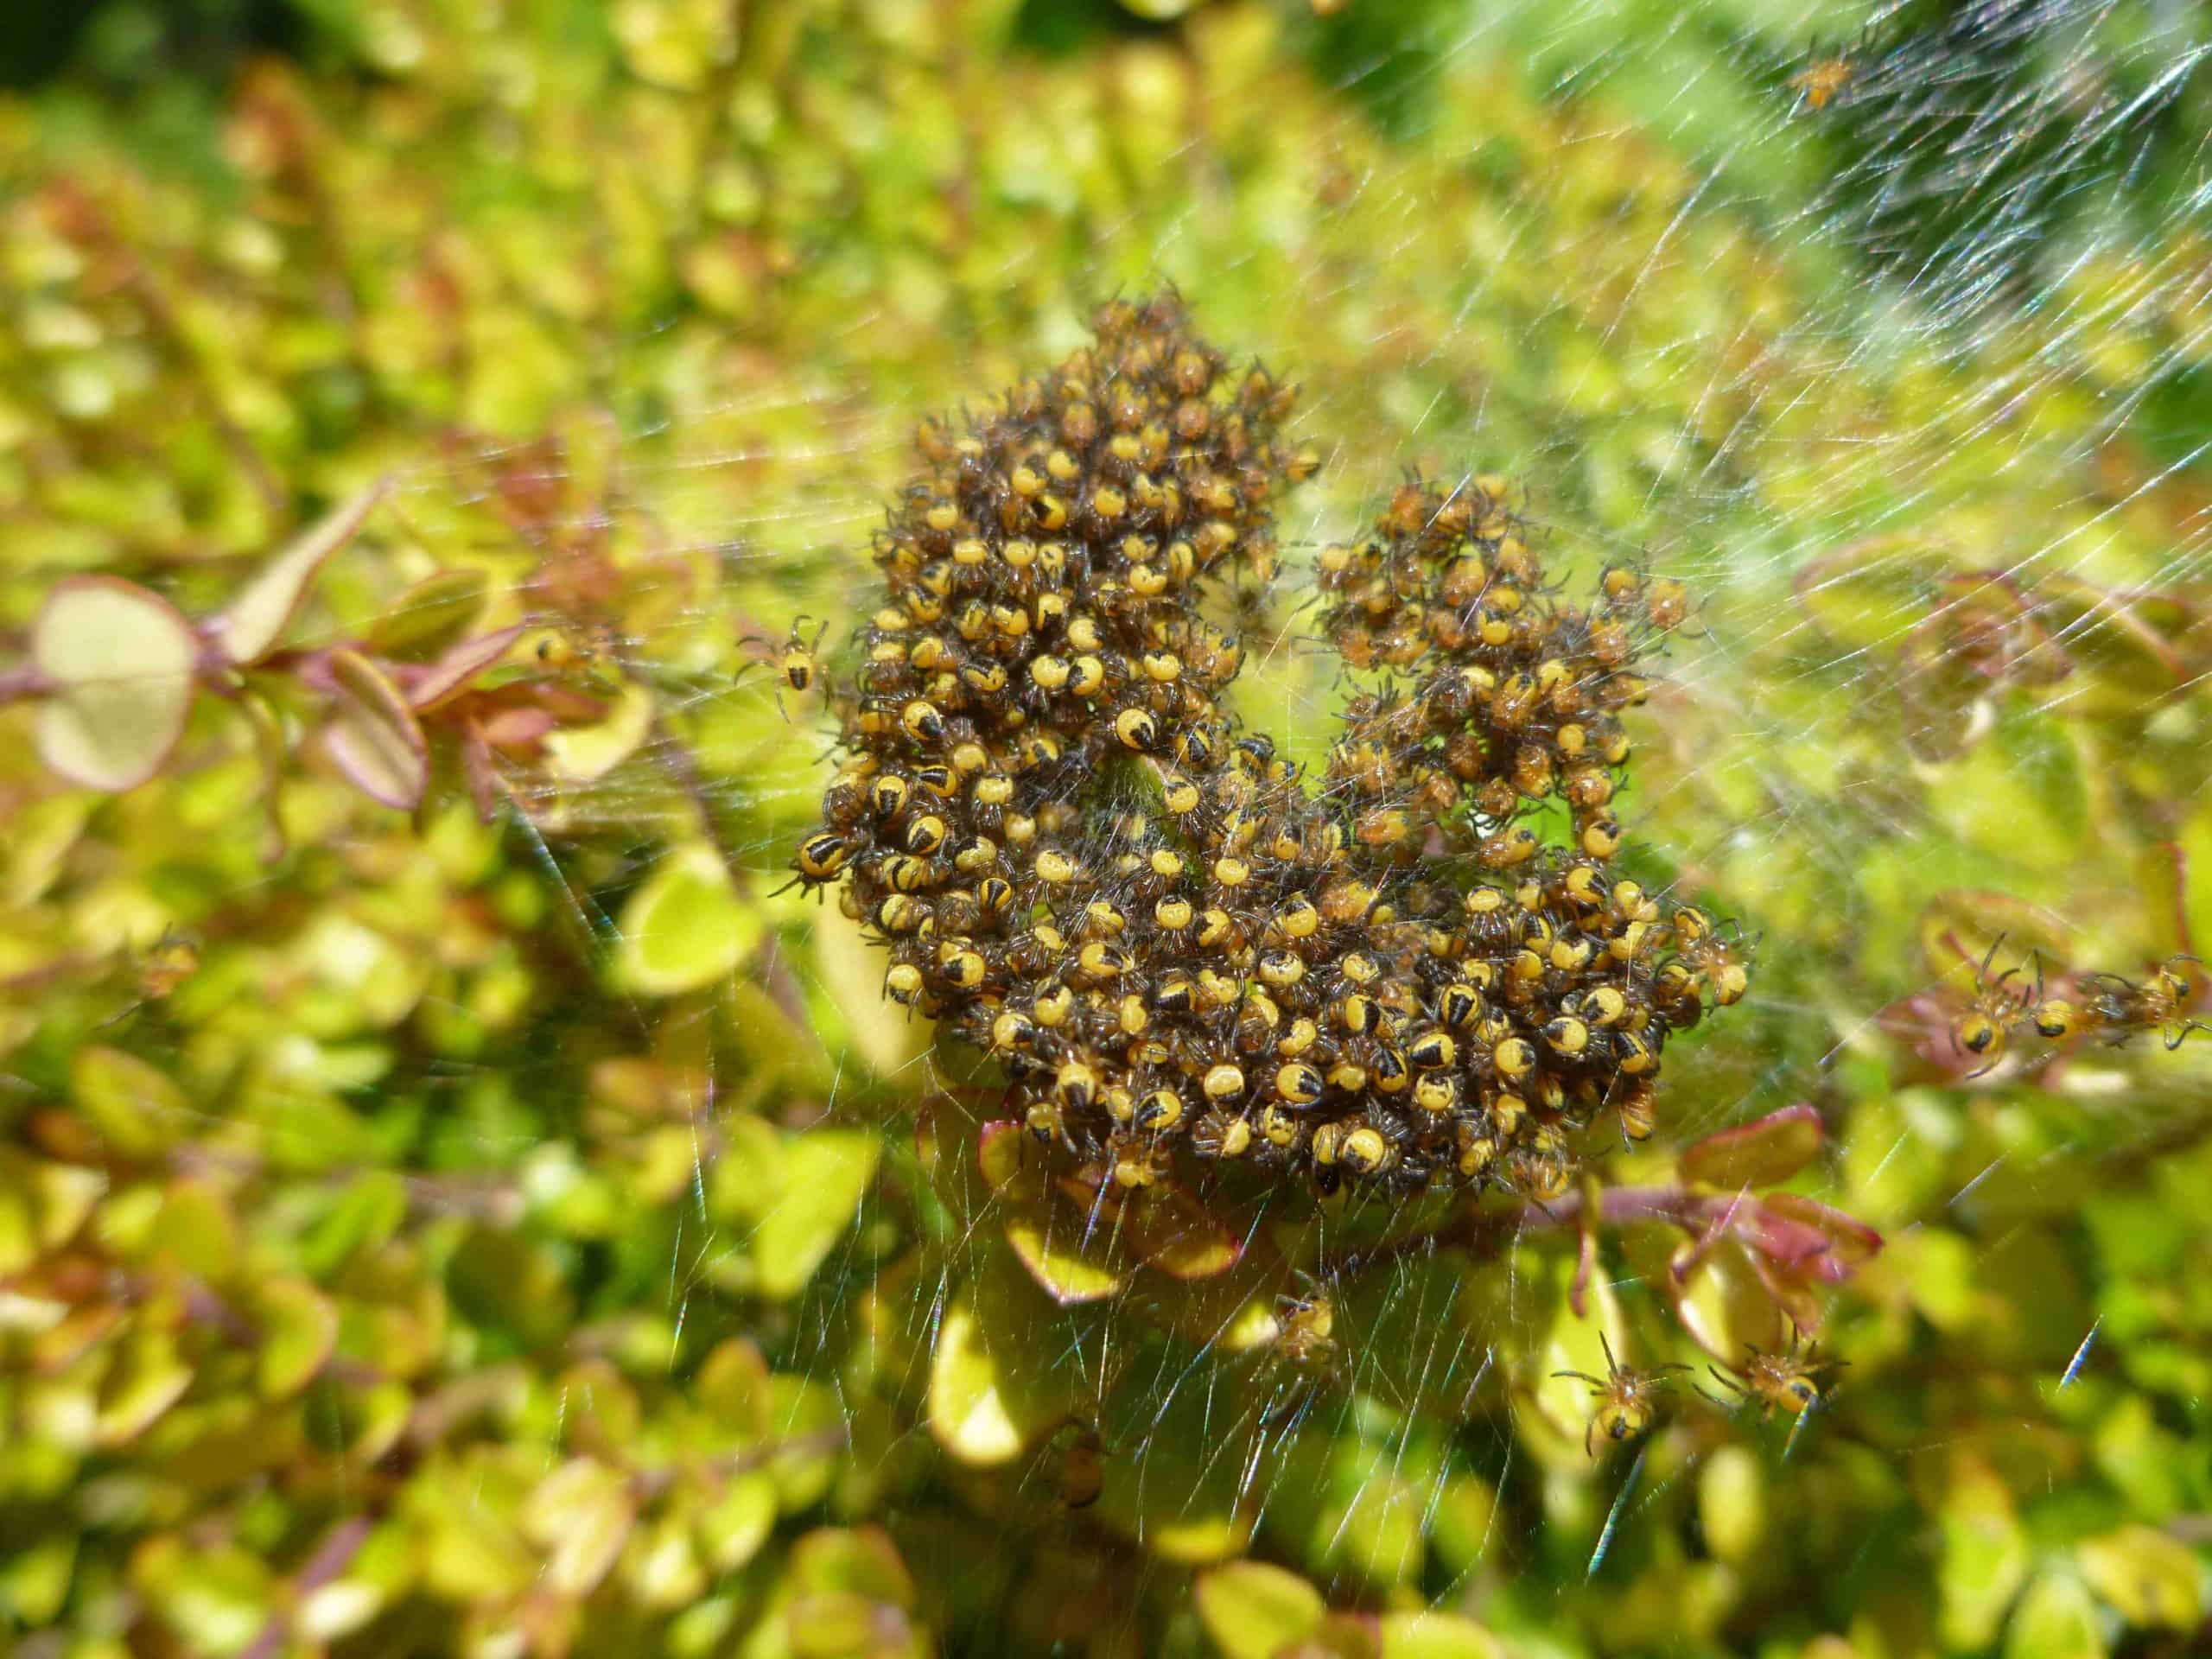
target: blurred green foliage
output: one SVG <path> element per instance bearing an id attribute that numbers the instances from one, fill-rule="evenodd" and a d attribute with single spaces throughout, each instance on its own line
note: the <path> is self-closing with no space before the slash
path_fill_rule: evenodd
<path id="1" fill-rule="evenodd" d="M 200 695 L 158 779 L 115 797 L 67 785 L 36 759 L 30 700 L 0 714 L 0 1639 L 27 1656 L 1012 1651 L 2042 1656 L 2199 1651 L 2212 1533 L 2207 1047 L 2088 1049 L 1971 1080 L 1944 1037 L 1985 949 L 2124 972 L 2212 938 L 2204 472 L 2175 463 L 2212 340 L 2202 222 L 2152 207 L 2119 235 L 2057 219 L 2014 307 L 1955 315 L 1870 276 L 1847 192 L 1851 132 L 1789 86 L 1814 43 L 1756 4 L 1676 8 L 1201 4 L 1160 22 L 1029 1 L 303 0 L 290 15 L 111 4 L 90 21 L 68 73 L 0 104 L 0 623 L 22 642 L 64 577 L 119 575 L 207 620 L 319 514 L 385 478 L 391 490 L 315 576 L 285 660 L 402 633 L 434 578 L 476 572 L 472 629 L 524 628 L 499 676 L 567 696 L 558 741 L 504 749 L 491 822 L 471 804 L 457 731 L 429 722 L 418 810 L 375 805 L 324 747 L 333 691 L 264 668 Z M 976 1143 L 992 1096 L 878 999 L 880 969 L 845 924 L 770 893 L 818 800 L 820 732 L 750 666 L 798 611 L 844 617 L 911 424 L 1071 348 L 1096 299 L 1176 281 L 1209 335 L 1299 378 L 1324 473 L 1284 513 L 1287 541 L 1356 524 L 1409 455 L 1516 475 L 1572 562 L 1642 551 L 1707 595 L 1703 627 L 1645 711 L 1635 810 L 1649 866 L 1764 935 L 1749 1016 L 1681 1046 L 1652 1144 L 1611 1161 L 1608 1185 L 1670 1187 L 1699 1135 L 1806 1098 L 1824 1133 L 1780 1195 L 1837 1205 L 1888 1238 L 1834 1296 L 1833 1400 L 1793 1432 L 1674 1392 L 1647 1441 L 1593 1462 L 1582 1446 L 1599 1332 L 1637 1361 L 1725 1362 L 1776 1318 L 1726 1236 L 1669 1298 L 1681 1228 L 1649 1217 L 1592 1233 L 1600 1269 L 1578 1315 L 1573 1227 L 1464 1229 L 1350 1206 L 1269 1230 L 1260 1266 L 1179 1287 L 1156 1271 L 1064 1306 L 1027 1269 Z M 1288 1378 L 1265 1338 L 1291 1267 L 1324 1267 L 1322 1232 L 1381 1259 L 1338 1293 L 1338 1363 Z M 1245 705 L 1319 753 L 1329 666 L 1289 647 L 1253 653 Z M 1103 1495 L 1077 1513 L 1054 1499 L 1071 1414 L 1104 1442 Z M 1295 636 L 1298 560 L 1259 634 Z"/>

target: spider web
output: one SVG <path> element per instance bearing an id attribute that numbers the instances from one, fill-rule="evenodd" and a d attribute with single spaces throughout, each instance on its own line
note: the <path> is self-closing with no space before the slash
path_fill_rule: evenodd
<path id="1" fill-rule="evenodd" d="M 2075 963 L 2135 966 L 2177 946 L 2113 868 L 2082 869 L 2084 845 L 2123 862 L 2174 831 L 2073 835 L 2057 806 L 2026 819 L 2001 857 L 1975 797 L 1991 778 L 2063 792 L 2074 704 L 2099 684 L 2082 659 L 2110 650 L 2111 603 L 2024 630 L 1969 696 L 1934 702 L 1905 637 L 1930 616 L 1978 620 L 1974 599 L 1919 574 L 1927 550 L 2022 593 L 2069 577 L 2108 594 L 2204 592 L 2212 543 L 2202 487 L 2212 342 L 2208 248 L 2207 29 L 2192 7 L 2074 1 L 1842 10 L 1808 31 L 1795 8 L 1729 0 L 1653 7 L 1352 3 L 1288 34 L 1332 100 L 1324 130 L 1264 134 L 1234 111 L 1269 82 L 1221 45 L 1214 112 L 1086 213 L 1058 211 L 1068 152 L 1007 137 L 1039 218 L 984 257 L 1002 301 L 938 296 L 927 327 L 832 257 L 779 276 L 812 352 L 637 416 L 558 453 L 479 442 L 399 473 L 401 518 L 486 502 L 494 474 L 543 485 L 546 537 L 645 524 L 668 569 L 658 626 L 613 644 L 619 671 L 653 688 L 658 721 L 632 760 L 547 828 L 510 822 L 559 898 L 580 960 L 603 967 L 623 952 L 622 903 L 696 813 L 751 894 L 777 887 L 819 798 L 830 737 L 815 709 L 759 673 L 733 679 L 698 639 L 739 624 L 770 654 L 794 615 L 825 616 L 840 640 L 868 603 L 864 554 L 916 420 L 1069 349 L 1096 298 L 1174 281 L 1211 337 L 1306 385 L 1298 429 L 1324 453 L 1319 478 L 1281 504 L 1286 575 L 1243 613 L 1254 645 L 1237 706 L 1302 760 L 1325 751 L 1344 688 L 1300 615 L 1314 549 L 1357 532 L 1416 456 L 1446 476 L 1505 473 L 1573 581 L 1626 559 L 1681 577 L 1703 598 L 1699 627 L 1663 660 L 1624 809 L 1637 874 L 1739 918 L 1766 941 L 1746 1004 L 1669 1055 L 1660 1143 L 1669 1148 L 1802 1099 L 1833 1104 L 1903 1042 L 1880 1019 L 1914 995 L 1951 996 L 2002 921 L 1945 895 L 2001 893 Z M 1352 1600 L 1397 1581 L 1390 1551 L 1419 1549 L 1471 1471 L 1497 1498 L 1470 1540 L 1413 1577 L 1414 1595 L 1523 1630 L 1586 1618 L 1585 1589 L 1675 1532 L 1713 1434 L 1655 1471 L 1640 1448 L 1577 1483 L 1548 1476 L 1523 1443 L 1575 1255 L 1575 1230 L 1532 1209 L 1489 1244 L 1480 1319 L 1466 1311 L 1461 1262 L 1357 1199 L 1345 1219 L 1262 1213 L 1338 1319 L 1332 1357 L 1300 1367 L 1268 1344 L 1166 1332 L 1135 1288 L 1093 1306 L 1012 1315 L 1008 1368 L 1037 1365 L 1104 1443 L 1109 1520 L 1125 1507 L 1142 1544 L 1226 1494 L 1265 1552 L 1331 1562 L 1323 1588 Z M 779 1008 L 797 1029 L 895 1023 L 823 969 L 814 912 L 788 896 L 746 975 L 765 1001 L 630 1002 L 639 1045 L 700 1062 L 702 1146 L 689 1196 L 662 1224 L 669 1319 L 753 1332 L 843 1402 L 855 1458 L 934 1459 L 944 1487 L 1023 1529 L 1041 1560 L 1111 1555 L 1112 1526 L 1058 1503 L 1058 1438 L 981 1471 L 945 1455 L 920 1413 L 871 1438 L 846 1376 L 855 1309 L 883 1293 L 902 1354 L 890 1391 L 924 1399 L 947 1321 L 1004 1262 L 995 1200 L 931 1243 L 918 1282 L 896 1281 L 881 1241 L 928 1230 L 897 1157 L 804 1296 L 767 1313 L 718 1287 L 715 1267 L 745 1244 L 709 1217 L 708 1130 L 760 1058 L 731 1023 Z M 2005 1177 L 2048 1201 L 2068 1152 L 2128 1154 L 2207 1104 L 2207 1071 L 2191 1048 L 2148 1071 L 2136 1051 L 2044 1076 L 2018 1061 L 1967 1088 L 2037 1090 L 2072 1124 Z M 898 1146 L 925 1104 L 954 1157 L 992 1111 L 988 1077 L 901 1033 L 837 1041 L 827 1095 L 783 1109 L 785 1123 L 882 1124 Z M 1649 1262 L 1603 1242 L 1591 1294 L 1629 1310 L 1654 1359 L 1707 1360 L 1672 1325 Z M 1880 1145 L 1830 1147 L 1811 1196 L 1847 1202 L 1855 1166 L 1939 1159 L 1956 1129 L 1923 1103 Z M 2194 669 L 2161 688 L 2144 738 L 2178 776 L 2212 771 Z M 1741 1430 L 1785 1488 L 1827 1431 L 1818 1413 L 1788 1434 Z M 1977 1225 L 1983 1171 L 1925 1207 L 1996 1251 L 2002 1223 Z M 1921 607 L 1895 622 L 1860 588 L 1903 582 Z M 475 1131 L 486 1160 L 527 1162 L 543 1149 Z M 1933 907 L 1951 922 L 1935 947 L 1899 924 Z M 611 364 L 656 349 L 648 330 L 605 341 Z M 1083 49 L 1181 51 L 1168 31 Z M 1064 89 L 1081 71 L 1045 54 L 1029 72 Z M 1086 242 L 1073 285 L 1048 226 Z M 686 564 L 715 573 L 716 603 L 695 602 Z M 1318 190 L 1341 233 L 1288 205 Z M 1648 1176 L 1666 1157 L 1612 1154 Z M 1274 145 L 1273 170 L 1235 146 Z"/>

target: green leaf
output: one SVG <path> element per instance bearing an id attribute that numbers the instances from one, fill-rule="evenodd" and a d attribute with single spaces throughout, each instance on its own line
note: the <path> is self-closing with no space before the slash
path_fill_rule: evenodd
<path id="1" fill-rule="evenodd" d="M 792 1548 L 789 1570 L 796 1584 L 812 1592 L 845 1592 L 880 1605 L 909 1608 L 914 1605 L 915 1586 L 891 1538 L 875 1526 L 851 1529 L 821 1528 L 799 1539 Z"/>
<path id="2" fill-rule="evenodd" d="M 655 712 L 652 694 L 641 684 L 624 681 L 609 714 L 592 725 L 562 728 L 550 734 L 544 741 L 547 773 L 557 781 L 579 784 L 593 782 L 605 776 L 636 749 L 650 733 Z"/>
<path id="3" fill-rule="evenodd" d="M 193 1382 L 193 1370 L 179 1354 L 168 1332 L 141 1327 L 125 1340 L 101 1389 L 95 1421 L 98 1443 L 111 1447 L 126 1444 L 145 1431 L 181 1398 Z"/>
<path id="4" fill-rule="evenodd" d="M 1979 1649 L 1992 1641 L 2026 1576 L 2030 1560 L 2029 1544 L 2006 1485 L 1989 1466 L 1964 1455 L 1955 1458 L 1938 1516 L 1942 1548 L 1939 1572 L 1940 1625 L 1945 1644 L 1954 1649 Z"/>
<path id="5" fill-rule="evenodd" d="M 192 1652 L 218 1656 L 242 1652 L 277 1611 L 269 1567 L 247 1550 L 233 1545 L 193 1552 L 173 1535 L 153 1539 L 131 1561 L 131 1573 L 137 1587 Z"/>
<path id="6" fill-rule="evenodd" d="M 727 868 L 714 849 L 700 842 L 673 848 L 626 904 L 619 924 L 622 939 L 618 970 L 625 986 L 645 995 L 668 996 L 700 989 L 728 978 L 750 954 L 766 927 L 759 909 L 737 894 Z"/>
<path id="7" fill-rule="evenodd" d="M 327 558 L 352 538 L 386 492 L 389 481 L 381 478 L 345 502 L 277 553 L 248 583 L 245 589 L 210 624 L 210 633 L 231 662 L 242 667 L 257 662 L 276 650 L 303 602 L 309 587 Z"/>
<path id="8" fill-rule="evenodd" d="M 402 693 L 379 669 L 357 652 L 339 650 L 330 654 L 329 665 L 338 694 L 333 721 L 325 733 L 325 747 L 342 772 L 361 791 L 382 804 L 410 811 L 421 802 L 429 775 L 428 747 L 423 732 Z"/>
<path id="9" fill-rule="evenodd" d="M 74 1574 L 79 1538 L 67 1535 L 48 1536 L 22 1548 L 0 1567 L 0 1615 L 35 1630 L 48 1625 L 60 1612 Z"/>
<path id="10" fill-rule="evenodd" d="M 1121 1210 L 1122 1236 L 1147 1266 L 1178 1280 L 1192 1281 L 1213 1277 L 1234 1268 L 1243 1254 L 1239 1236 L 1230 1231 L 1201 1201 L 1173 1182 L 1138 1190 Z"/>
<path id="11" fill-rule="evenodd" d="M 2197 1557 L 2189 1548 L 2164 1532 L 2144 1525 L 2129 1525 L 2076 1546 L 2076 1558 L 2090 1586 L 2133 1627 L 2186 1630 L 2196 1626 L 2202 1617 L 2202 1572 Z"/>
<path id="12" fill-rule="evenodd" d="M 1201 1623 L 1225 1659 L 1267 1659 L 1288 1645 L 1308 1639 L 1319 1631 L 1327 1610 L 1320 1592 L 1303 1579 L 1280 1567 L 1242 1560 L 1205 1573 L 1196 1581 L 1193 1594 Z"/>
<path id="13" fill-rule="evenodd" d="M 200 645 L 187 619 L 164 599 L 132 583 L 110 577 L 75 576 L 59 581 L 50 591 L 33 626 L 32 662 L 52 690 L 37 707 L 35 739 L 42 761 L 59 775 L 90 788 L 116 792 L 133 788 L 158 772 L 182 733 L 192 700 Z"/>
<path id="14" fill-rule="evenodd" d="M 263 1285 L 256 1300 L 262 1338 L 257 1357 L 257 1374 L 262 1392 L 270 1398 L 283 1398 L 305 1387 L 332 1354 L 340 1322 L 336 1306 L 311 1283 L 299 1279 L 279 1279 Z"/>
<path id="15" fill-rule="evenodd" d="M 757 1471 L 730 1478 L 719 1496 L 700 1510 L 696 1525 L 699 1548 L 707 1562 L 719 1572 L 734 1572 L 754 1557 L 772 1532 L 777 1516 L 777 1489 L 772 1476 Z"/>
<path id="16" fill-rule="evenodd" d="M 878 1137 L 868 1132 L 817 1130 L 793 1138 L 785 1147 L 780 1186 L 753 1230 L 751 1243 L 760 1293 L 779 1300 L 798 1294 L 849 1226 L 873 1179 L 880 1147 Z"/>
<path id="17" fill-rule="evenodd" d="M 133 1158 L 151 1157 L 170 1146 L 188 1127 L 192 1111 L 183 1091 L 167 1075 L 143 1059 L 110 1047 L 93 1046 L 79 1050 L 71 1064 L 71 1091 L 73 1105 L 118 1154 Z"/>
<path id="18" fill-rule="evenodd" d="M 458 567 L 440 571 L 399 594 L 377 620 L 365 641 L 369 652 L 380 658 L 420 661 L 435 658 L 455 645 L 483 610 L 487 593 L 487 581 L 482 571 Z"/>
<path id="19" fill-rule="evenodd" d="M 2101 1635 L 2098 1611 L 2085 1585 L 2063 1570 L 2043 1573 L 2030 1585 L 2008 1621 L 2004 1649 L 2005 1659 L 2103 1659 L 2107 1650 Z"/>
<path id="20" fill-rule="evenodd" d="M 1504 1659 L 1507 1649 L 1495 1635 L 1474 1621 L 1457 1615 L 1436 1612 L 1387 1613 L 1380 1619 L 1382 1659 Z"/>
<path id="21" fill-rule="evenodd" d="M 1085 1240 L 1084 1218 L 1056 1207 L 1039 1212 L 1022 1212 L 1011 1217 L 1005 1224 L 1005 1235 L 1020 1261 L 1046 1294 L 1063 1306 L 1104 1300 L 1121 1291 L 1128 1282 L 1128 1274 L 1112 1264 L 1104 1227 Z"/>
<path id="22" fill-rule="evenodd" d="M 1795 584 L 1798 602 L 1821 632 L 1838 645 L 1856 649 L 1897 645 L 1929 613 L 1936 587 L 1950 564 L 1948 556 L 1923 538 L 1910 533 L 1875 537 L 1810 562 L 1800 571 Z"/>
<path id="23" fill-rule="evenodd" d="M 1818 1157 L 1823 1141 L 1822 1118 L 1815 1107 L 1803 1103 L 1785 1108 L 1749 1123 L 1716 1132 L 1691 1144 L 1681 1153 L 1677 1166 L 1682 1180 L 1732 1191 L 1755 1190 L 1784 1183 Z"/>
<path id="24" fill-rule="evenodd" d="M 1767 1530 L 1766 1475 L 1759 1458 L 1747 1445 L 1730 1444 L 1716 1448 L 1699 1471 L 1697 1489 L 1698 1516 L 1709 1548 L 1718 1560 L 1741 1566 L 1751 1561 Z"/>
<path id="25" fill-rule="evenodd" d="M 580 1598 L 589 1593 L 612 1567 L 635 1523 L 636 1508 L 626 1475 L 594 1459 L 578 1457 L 559 1466 L 537 1485 L 521 1515 L 525 1535 L 550 1554 L 543 1581 L 557 1594 Z"/>

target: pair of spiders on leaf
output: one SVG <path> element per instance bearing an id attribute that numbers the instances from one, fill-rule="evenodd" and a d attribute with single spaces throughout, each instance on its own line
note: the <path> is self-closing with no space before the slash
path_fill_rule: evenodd
<path id="1" fill-rule="evenodd" d="M 1820 1356 L 1818 1339 L 1808 1343 L 1793 1322 L 1788 1347 L 1770 1353 L 1746 1343 L 1746 1358 L 1736 1376 L 1708 1365 L 1716 1382 L 1733 1393 L 1733 1399 L 1715 1395 L 1693 1382 L 1700 1395 L 1728 1410 L 1757 1403 L 1761 1422 L 1770 1420 L 1777 1408 L 1798 1418 L 1815 1408 L 1823 1398 L 1819 1376 L 1845 1363 Z M 1599 1334 L 1609 1370 L 1604 1378 L 1573 1370 L 1554 1374 L 1589 1384 L 1598 1402 L 1585 1433 L 1586 1455 L 1595 1456 L 1594 1440 L 1599 1434 L 1616 1444 L 1638 1437 L 1650 1428 L 1657 1395 L 1672 1382 L 1670 1373 L 1689 1370 L 1688 1365 L 1669 1363 L 1642 1370 L 1623 1366 L 1612 1354 L 1607 1337 Z"/>

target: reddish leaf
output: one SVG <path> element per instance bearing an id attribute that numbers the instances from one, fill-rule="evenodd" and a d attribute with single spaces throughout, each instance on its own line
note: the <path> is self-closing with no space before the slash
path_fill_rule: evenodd
<path id="1" fill-rule="evenodd" d="M 384 804 L 410 810 L 420 802 L 428 780 L 428 749 L 423 733 L 400 690 L 369 660 L 351 651 L 332 652 L 328 664 L 338 695 L 338 707 L 325 737 L 326 748 L 347 779 L 364 793 Z"/>
<path id="2" fill-rule="evenodd" d="M 1820 1113 L 1811 1104 L 1799 1103 L 1748 1123 L 1713 1134 L 1692 1144 L 1681 1153 L 1677 1167 L 1684 1181 L 1733 1190 L 1765 1188 L 1786 1181 L 1818 1156 L 1824 1139 Z"/>
<path id="3" fill-rule="evenodd" d="M 1797 1194 L 1777 1193 L 1761 1198 L 1758 1208 L 1768 1214 L 1783 1218 L 1802 1230 L 1818 1234 L 1822 1240 L 1823 1276 L 1837 1282 L 1870 1261 L 1882 1249 L 1885 1241 L 1879 1230 L 1841 1211 Z"/>
<path id="4" fill-rule="evenodd" d="M 473 680 L 498 663 L 526 629 L 518 624 L 481 637 L 460 642 L 431 664 L 410 677 L 406 693 L 410 706 L 418 711 L 432 709 L 465 690 Z"/>

